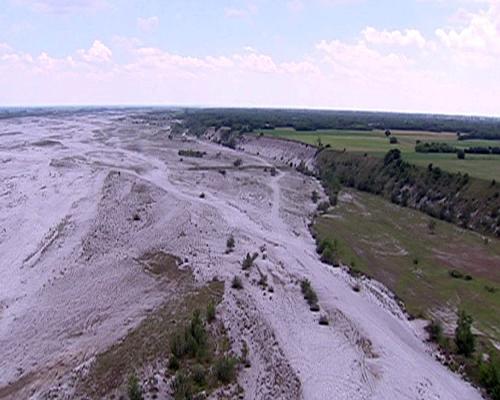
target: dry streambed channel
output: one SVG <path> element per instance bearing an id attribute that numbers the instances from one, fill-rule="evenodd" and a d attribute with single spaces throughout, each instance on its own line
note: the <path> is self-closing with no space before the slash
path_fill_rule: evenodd
<path id="1" fill-rule="evenodd" d="M 297 161 L 293 143 L 253 139 L 243 145 L 244 150 L 233 150 L 192 138 L 170 137 L 129 110 L 4 119 L 0 123 L 0 260 L 0 399 L 80 399 L 121 398 L 135 383 L 147 398 L 222 398 L 269 399 L 481 399 L 476 390 L 436 361 L 422 334 L 422 327 L 408 320 L 391 294 L 377 282 L 352 277 L 344 271 L 321 263 L 307 227 L 316 205 L 311 201 L 311 191 L 322 192 L 318 182 L 287 167 Z M 311 157 L 311 149 L 299 148 L 302 157 Z"/>

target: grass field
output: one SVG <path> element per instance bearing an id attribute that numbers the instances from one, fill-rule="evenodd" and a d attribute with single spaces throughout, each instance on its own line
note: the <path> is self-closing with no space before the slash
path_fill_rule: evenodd
<path id="1" fill-rule="evenodd" d="M 429 229 L 430 218 L 422 213 L 395 205 L 377 196 L 351 190 L 342 193 L 339 204 L 332 212 L 317 219 L 314 227 L 319 239 L 328 238 L 337 242 L 339 258 L 346 264 L 382 282 L 401 298 L 412 315 L 422 315 L 428 317 L 440 312 L 451 313 L 457 309 L 464 309 L 474 317 L 474 326 L 490 338 L 500 342 L 500 246 L 500 241 L 493 239 L 487 241 L 478 234 L 460 229 L 449 223 L 437 221 L 434 233 Z M 469 274 L 472 279 L 454 278 L 449 273 L 454 270 L 465 276 Z"/>
<path id="2" fill-rule="evenodd" d="M 472 176 L 489 180 L 494 179 L 500 180 L 500 155 L 467 155 L 465 160 L 459 160 L 455 154 L 416 153 L 414 149 L 418 139 L 424 142 L 445 142 L 458 148 L 464 148 L 478 146 L 484 147 L 493 146 L 500 146 L 500 141 L 473 140 L 463 141 L 458 141 L 454 133 L 441 133 L 413 131 L 392 131 L 392 136 L 396 137 L 399 143 L 394 145 L 390 144 L 383 131 L 320 130 L 314 132 L 306 131 L 298 131 L 288 128 L 279 128 L 271 130 L 262 130 L 266 136 L 282 137 L 300 141 L 311 144 L 318 144 L 318 137 L 324 146 L 328 144 L 335 149 L 370 154 L 382 157 L 392 148 L 397 148 L 401 150 L 404 159 L 417 165 L 426 166 L 430 163 L 450 172 L 458 172 L 467 173 Z"/>

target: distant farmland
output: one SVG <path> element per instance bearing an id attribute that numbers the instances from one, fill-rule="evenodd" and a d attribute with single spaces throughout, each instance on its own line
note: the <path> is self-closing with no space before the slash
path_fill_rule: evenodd
<path id="1" fill-rule="evenodd" d="M 489 180 L 493 179 L 500 180 L 500 155 L 494 154 L 487 155 L 477 154 L 467 154 L 464 160 L 458 159 L 456 153 L 419 153 L 415 152 L 416 141 L 427 142 L 443 142 L 460 149 L 465 149 L 471 147 L 500 147 L 500 140 L 457 140 L 456 133 L 440 133 L 424 131 L 409 131 L 391 130 L 391 137 L 397 138 L 398 144 L 391 144 L 383 131 L 379 130 L 370 131 L 342 130 L 297 131 L 292 128 L 275 128 L 277 129 L 259 130 L 254 132 L 263 132 L 266 136 L 281 137 L 311 144 L 317 144 L 319 139 L 323 145 L 329 145 L 334 149 L 368 154 L 383 157 L 391 148 L 397 148 L 401 150 L 404 159 L 417 165 L 426 166 L 431 163 L 449 172 L 461 172 L 480 178 Z"/>

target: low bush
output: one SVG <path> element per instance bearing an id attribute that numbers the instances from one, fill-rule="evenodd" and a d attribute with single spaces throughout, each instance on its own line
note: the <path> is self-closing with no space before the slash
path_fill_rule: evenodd
<path id="1" fill-rule="evenodd" d="M 228 253 L 233 251 L 235 246 L 235 240 L 233 235 L 231 234 L 227 240 L 226 245 L 227 251 Z"/>
<path id="2" fill-rule="evenodd" d="M 234 358 L 228 357 L 222 357 L 216 361 L 214 368 L 214 375 L 218 381 L 224 384 L 228 384 L 234 379 L 235 375 L 235 368 L 238 362 Z"/>
<path id="3" fill-rule="evenodd" d="M 189 149 L 187 150 L 179 150 L 178 153 L 179 156 L 187 157 L 200 158 L 204 157 L 207 153 L 205 152 Z"/>
<path id="4" fill-rule="evenodd" d="M 441 343 L 443 338 L 443 330 L 441 322 L 438 320 L 431 320 L 429 324 L 425 327 L 425 329 L 429 335 L 429 340 L 436 343 Z"/>
<path id="5" fill-rule="evenodd" d="M 330 206 L 330 203 L 327 201 L 322 201 L 324 202 L 320 202 L 317 207 L 317 210 L 322 213 L 326 213 L 328 210 Z"/>
<path id="6" fill-rule="evenodd" d="M 247 270 L 249 269 L 253 266 L 254 262 L 258 256 L 258 253 L 253 253 L 253 255 L 251 255 L 248 252 L 242 262 L 242 268 L 243 270 Z"/>
<path id="7" fill-rule="evenodd" d="M 127 390 L 128 394 L 130 400 L 143 400 L 143 397 L 141 387 L 140 387 L 138 379 L 136 375 L 131 375 L 129 378 L 128 382 L 128 386 Z"/>
<path id="8" fill-rule="evenodd" d="M 206 313 L 206 319 L 208 323 L 212 323 L 216 318 L 216 307 L 214 303 L 213 302 L 209 302 L 207 306 Z"/>
<path id="9" fill-rule="evenodd" d="M 233 163 L 233 164 L 235 167 L 239 167 L 241 166 L 243 162 L 241 158 L 236 159 Z"/>
<path id="10" fill-rule="evenodd" d="M 468 357 L 474 352 L 475 346 L 475 339 L 472 333 L 471 328 L 473 322 L 472 317 L 462 310 L 459 314 L 457 325 L 455 332 L 455 343 L 457 347 L 457 353 Z"/>
<path id="11" fill-rule="evenodd" d="M 321 315 L 319 319 L 319 325 L 323 325 L 324 326 L 329 325 L 329 321 L 326 315 Z"/>
<path id="12" fill-rule="evenodd" d="M 316 293 L 312 287 L 310 281 L 307 279 L 303 279 L 300 284 L 301 284 L 301 290 L 305 300 L 306 300 L 312 311 L 315 311 L 311 309 L 313 308 L 318 308 L 318 297 Z"/>
<path id="13" fill-rule="evenodd" d="M 240 290 L 243 289 L 243 284 L 241 280 L 242 279 L 237 276 L 235 276 L 232 281 L 232 283 L 231 287 L 234 289 Z"/>
<path id="14" fill-rule="evenodd" d="M 189 400 L 193 398 L 194 392 L 192 383 L 189 377 L 183 372 L 179 371 L 176 375 L 171 383 L 171 387 L 173 394 L 174 400 Z"/>

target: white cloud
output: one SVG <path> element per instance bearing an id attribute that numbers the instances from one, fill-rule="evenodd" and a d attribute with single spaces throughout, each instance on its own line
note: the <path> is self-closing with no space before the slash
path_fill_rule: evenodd
<path id="1" fill-rule="evenodd" d="M 422 49 L 427 45 L 427 41 L 419 31 L 415 29 L 407 29 L 403 31 L 395 30 L 391 31 L 385 30 L 380 31 L 372 27 L 367 27 L 362 32 L 363 37 L 368 43 L 372 43 L 378 45 L 401 46 L 415 46 Z"/>
<path id="2" fill-rule="evenodd" d="M 224 10 L 224 15 L 229 18 L 242 18 L 249 17 L 255 15 L 258 11 L 258 7 L 253 3 L 249 3 L 244 7 L 239 8 L 233 7 L 226 7 Z"/>
<path id="3" fill-rule="evenodd" d="M 463 15 L 464 22 L 461 27 L 439 28 L 435 33 L 441 44 L 451 51 L 457 60 L 463 63 L 485 67 L 498 66 L 498 57 L 500 57 L 500 4 L 496 2 L 492 2 L 488 9 Z"/>
<path id="4" fill-rule="evenodd" d="M 99 40 L 95 40 L 92 45 L 88 50 L 78 50 L 77 53 L 83 60 L 90 63 L 94 63 L 107 62 L 111 61 L 112 55 L 112 51 L 105 45 Z"/>
<path id="5" fill-rule="evenodd" d="M 30 8 L 35 11 L 44 13 L 65 14 L 75 13 L 85 11 L 97 11 L 106 8 L 110 5 L 107 0 L 12 0 L 16 3 Z"/>
<path id="6" fill-rule="evenodd" d="M 159 25 L 159 18 L 156 16 L 146 18 L 140 17 L 137 20 L 137 25 L 139 29 L 145 32 L 150 32 L 156 29 Z"/>

